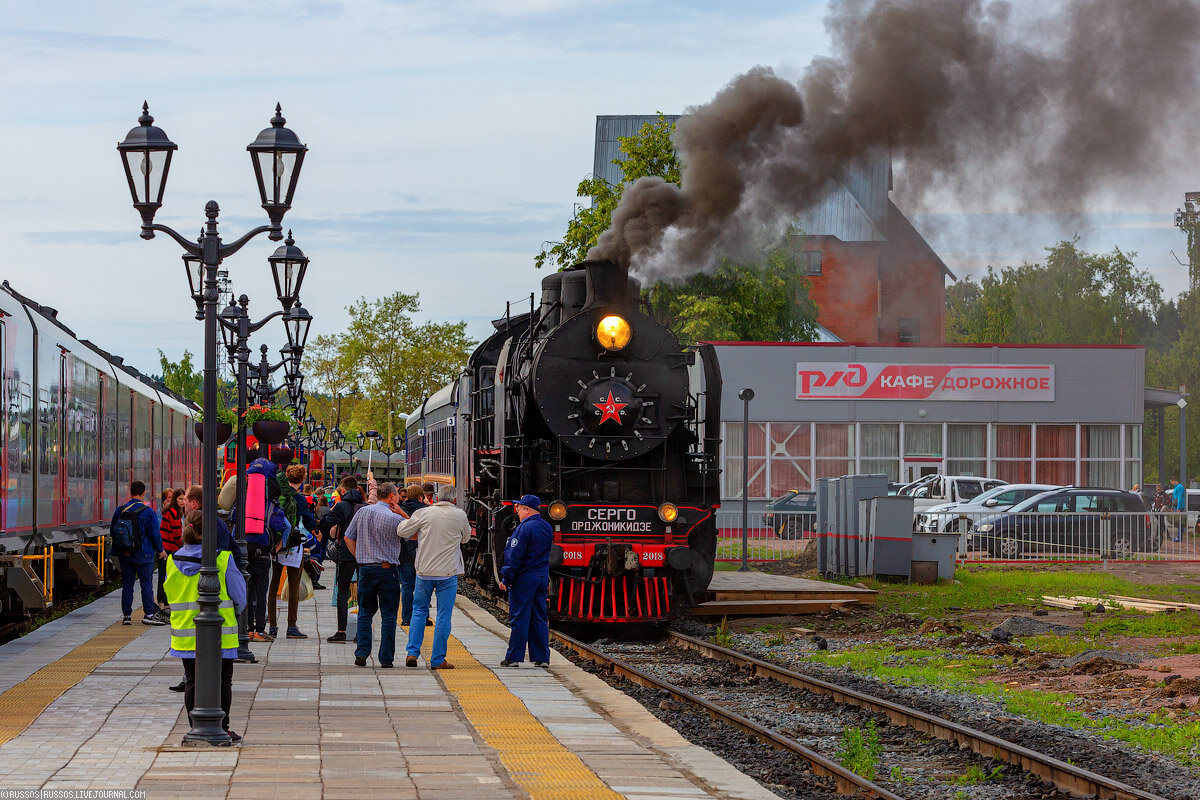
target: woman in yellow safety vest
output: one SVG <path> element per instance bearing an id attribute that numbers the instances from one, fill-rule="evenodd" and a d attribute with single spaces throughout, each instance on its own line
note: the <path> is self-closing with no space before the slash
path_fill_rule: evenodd
<path id="1" fill-rule="evenodd" d="M 171 610 L 171 648 L 169 654 L 183 660 L 185 676 L 184 702 L 190 718 L 194 706 L 196 629 L 195 618 L 199 611 L 198 597 L 202 549 L 201 545 L 202 511 L 189 511 L 182 532 L 183 546 L 167 559 L 164 587 Z M 237 617 L 246 607 L 246 585 L 241 572 L 228 551 L 218 551 L 217 565 L 220 582 L 220 599 L 222 663 L 221 678 L 221 704 L 225 713 L 223 726 L 235 743 L 242 739 L 239 735 L 229 730 L 229 716 L 232 694 L 232 673 L 238 647 L 238 628 Z"/>

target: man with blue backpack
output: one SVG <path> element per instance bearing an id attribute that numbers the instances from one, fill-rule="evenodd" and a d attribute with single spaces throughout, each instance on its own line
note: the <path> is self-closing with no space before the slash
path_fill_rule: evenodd
<path id="1" fill-rule="evenodd" d="M 135 580 L 139 582 L 144 613 L 142 624 L 160 626 L 167 624 L 157 613 L 154 576 L 156 559 L 166 557 L 159 532 L 160 521 L 156 512 L 144 502 L 145 483 L 134 480 L 130 486 L 130 499 L 118 508 L 112 519 L 110 527 L 111 545 L 120 562 L 122 578 L 122 623 L 130 626 Z"/>

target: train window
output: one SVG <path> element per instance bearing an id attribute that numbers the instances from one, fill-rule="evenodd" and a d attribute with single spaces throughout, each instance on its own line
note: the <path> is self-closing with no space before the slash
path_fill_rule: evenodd
<path id="1" fill-rule="evenodd" d="M 16 437 L 18 444 L 14 451 L 19 460 L 12 471 L 24 474 L 31 474 L 33 461 L 32 454 L 32 402 L 31 387 L 29 383 L 20 383 L 19 402 L 15 412 Z"/>

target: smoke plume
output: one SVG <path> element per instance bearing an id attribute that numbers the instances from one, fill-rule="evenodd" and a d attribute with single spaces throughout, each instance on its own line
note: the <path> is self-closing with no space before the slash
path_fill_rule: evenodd
<path id="1" fill-rule="evenodd" d="M 611 259 L 650 280 L 709 269 L 722 256 L 748 255 L 776 242 L 794 216 L 812 207 L 847 169 L 881 147 L 890 150 L 904 202 L 919 206 L 931 197 L 1003 211 L 1080 212 L 1097 198 L 1145 189 L 1148 180 L 1193 164 L 1192 130 L 1200 104 L 1200 3 L 1190 0 L 1066 0 L 1038 19 L 1019 19 L 1007 3 L 974 0 L 833 0 L 826 24 L 833 40 L 833 55 L 810 63 L 798 85 L 761 66 L 735 78 L 706 105 L 688 109 L 676 125 L 675 142 L 685 169 L 680 187 L 645 177 L 626 188 L 611 224 L 587 257 Z"/>

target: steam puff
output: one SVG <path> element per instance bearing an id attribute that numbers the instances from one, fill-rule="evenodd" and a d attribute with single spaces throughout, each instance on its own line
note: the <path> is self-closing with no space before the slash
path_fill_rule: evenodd
<path id="1" fill-rule="evenodd" d="M 611 259 L 652 280 L 710 269 L 723 256 L 753 255 L 776 241 L 791 220 L 817 203 L 849 166 L 879 148 L 889 148 L 898 169 L 897 187 L 905 202 L 922 208 L 933 196 L 958 204 L 984 203 L 989 209 L 1076 213 L 1104 195 L 1143 194 L 1174 163 L 1184 163 L 1197 151 L 1187 133 L 1200 103 L 1200 4 L 1190 0 L 1067 0 L 1049 17 L 1018 25 L 1006 3 L 975 0 L 834 0 L 826 22 L 834 43 L 834 56 L 813 61 L 798 87 L 760 66 L 736 78 L 707 104 L 689 109 L 676 125 L 675 140 L 684 169 L 681 187 L 644 177 L 626 189 L 609 227 L 587 257 Z"/>

